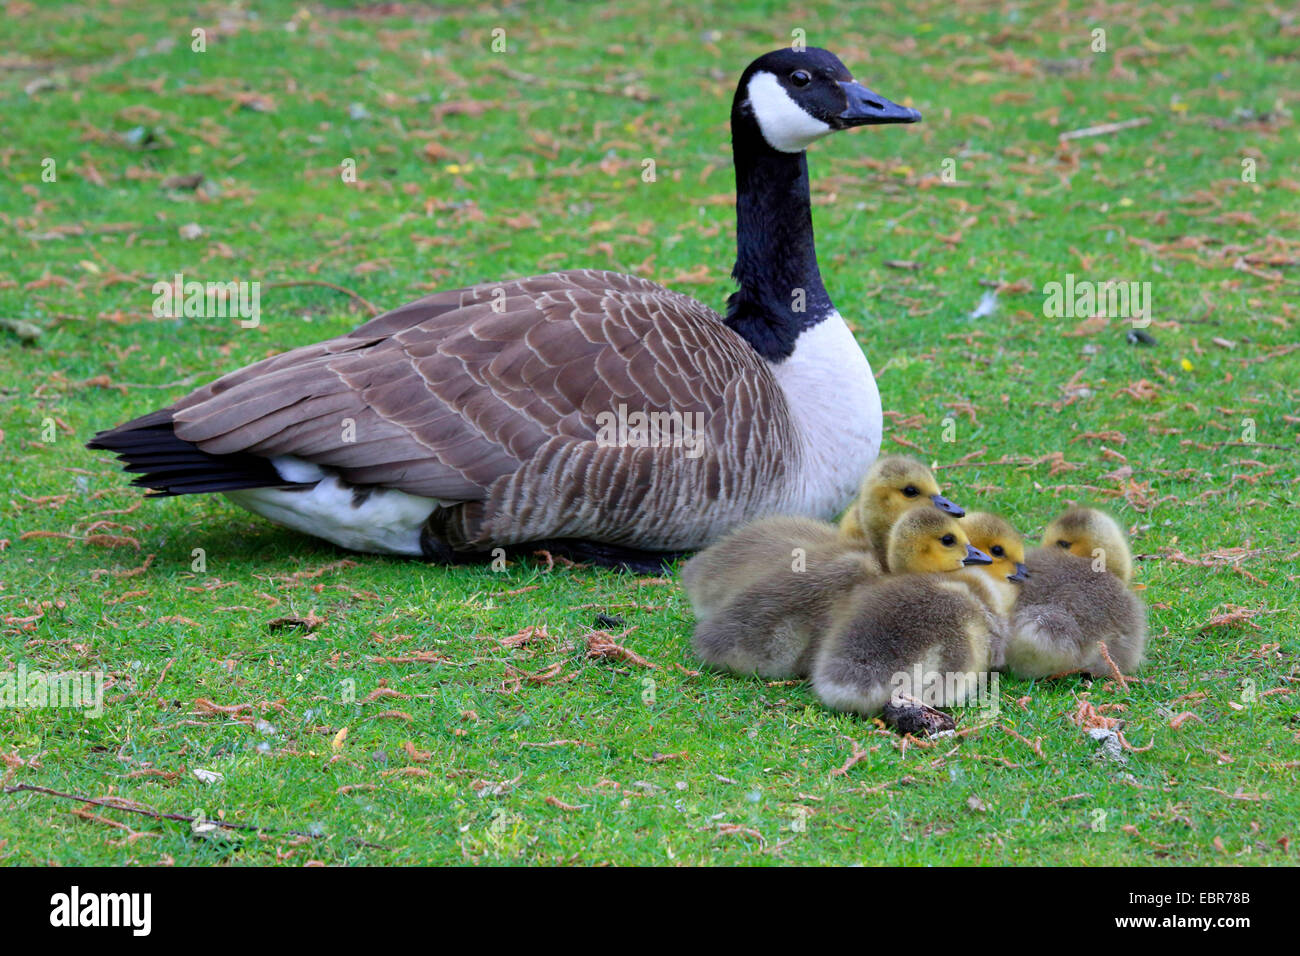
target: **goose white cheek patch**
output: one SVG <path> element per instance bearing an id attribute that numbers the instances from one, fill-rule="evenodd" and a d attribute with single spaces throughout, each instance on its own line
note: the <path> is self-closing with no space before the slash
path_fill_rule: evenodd
<path id="1" fill-rule="evenodd" d="M 808 113 L 793 100 L 772 73 L 764 71 L 753 75 L 748 86 L 748 97 L 761 132 L 768 144 L 778 151 L 794 153 L 803 151 L 813 142 L 833 131 L 829 125 Z"/>

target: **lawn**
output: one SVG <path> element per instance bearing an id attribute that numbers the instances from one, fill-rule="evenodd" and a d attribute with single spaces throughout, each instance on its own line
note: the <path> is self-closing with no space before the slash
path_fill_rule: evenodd
<path id="1" fill-rule="evenodd" d="M 0 709 L 0 779 L 102 801 L 98 807 L 27 789 L 0 795 L 0 862 L 12 864 L 794 863 L 997 864 L 1288 864 L 1300 812 L 1297 639 L 1300 256 L 1300 18 L 1271 5 L 1016 2 L 547 4 L 543 5 L 47 3 L 7 0 L 0 30 L 0 410 L 0 660 L 8 670 L 103 673 L 103 715 L 68 708 Z M 354 555 L 266 523 L 219 498 L 142 499 L 106 455 L 81 446 L 96 431 L 165 404 L 224 371 L 342 331 L 430 290 L 583 265 L 639 273 L 722 307 L 734 252 L 728 114 L 735 79 L 752 57 L 798 38 L 834 50 L 866 85 L 923 111 L 924 123 L 837 135 L 809 151 L 822 274 L 874 365 L 886 409 L 885 449 L 937 462 L 946 493 L 967 507 L 1002 511 L 1032 538 L 1070 501 L 1106 506 L 1131 533 L 1151 626 L 1150 658 L 1132 680 L 1000 680 L 996 708 L 957 711 L 959 737 L 917 742 L 822 708 L 806 686 L 700 672 L 689 646 L 692 616 L 677 581 L 522 559 L 498 573 Z M 154 318 L 152 284 L 173 277 L 262 282 L 261 318 Z M 1051 308 L 1050 282 L 1149 282 L 1151 344 L 1130 344 L 1131 319 Z M 1131 749 L 1106 751 L 1079 726 L 1080 714 L 1120 720 Z M 599 629 L 631 654 L 588 652 Z"/>

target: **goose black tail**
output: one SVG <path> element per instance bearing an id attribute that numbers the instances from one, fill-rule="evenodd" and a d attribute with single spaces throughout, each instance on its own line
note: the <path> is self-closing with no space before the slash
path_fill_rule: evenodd
<path id="1" fill-rule="evenodd" d="M 90 449 L 110 451 L 120 459 L 126 472 L 137 474 L 131 484 L 151 489 L 149 497 L 219 492 L 262 487 L 283 487 L 291 484 L 282 478 L 268 459 L 245 453 L 215 455 L 202 451 L 197 445 L 175 436 L 171 409 L 164 408 L 95 435 L 85 446 Z"/>

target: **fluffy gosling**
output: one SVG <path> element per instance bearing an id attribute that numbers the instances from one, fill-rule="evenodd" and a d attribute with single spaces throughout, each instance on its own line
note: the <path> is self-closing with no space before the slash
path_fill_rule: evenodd
<path id="1" fill-rule="evenodd" d="M 703 623 L 728 606 L 737 596 L 768 576 L 797 567 L 809 553 L 828 553 L 837 549 L 850 550 L 851 544 L 834 525 L 801 517 L 781 516 L 752 522 L 732 532 L 689 560 L 682 568 L 681 579 L 697 621 Z M 880 574 L 879 564 L 873 561 L 869 569 Z"/>
<path id="2" fill-rule="evenodd" d="M 1122 673 L 1132 673 L 1143 660 L 1147 635 L 1145 605 L 1125 586 L 1132 573 L 1132 556 L 1126 539 L 1118 524 L 1106 514 L 1092 509 L 1072 508 L 1049 525 L 1041 547 L 1030 552 L 1026 559 L 1029 571 L 1014 609 L 1011 631 L 1005 649 L 1005 668 L 1022 677 L 1043 677 L 1068 672 L 1109 673 L 1111 669 L 1097 643 L 1104 642 L 1110 657 Z"/>
<path id="3" fill-rule="evenodd" d="M 885 569 L 889 569 L 887 552 L 890 531 L 902 515 L 912 508 L 931 505 L 952 516 L 960 516 L 965 513 L 960 507 L 942 495 L 933 473 L 921 462 L 908 456 L 888 455 L 877 459 L 864 477 L 858 494 L 840 521 L 840 530 L 848 537 L 863 540 Z"/>
<path id="4" fill-rule="evenodd" d="M 871 716 L 901 701 L 928 707 L 960 705 L 972 695 L 998 655 L 1005 636 L 1005 619 L 998 611 L 1013 604 L 1015 584 L 970 568 L 991 563 L 992 558 L 975 547 L 956 519 L 930 508 L 909 511 L 890 534 L 889 566 L 900 571 L 857 586 L 836 605 L 828 631 L 817 647 L 812 673 L 812 685 L 823 702 L 834 709 Z"/>

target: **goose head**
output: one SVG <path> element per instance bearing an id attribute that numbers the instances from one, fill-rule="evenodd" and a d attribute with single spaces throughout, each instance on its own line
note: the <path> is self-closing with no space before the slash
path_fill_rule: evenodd
<path id="1" fill-rule="evenodd" d="M 1097 509 L 1072 507 L 1049 523 L 1042 540 L 1043 547 L 1061 549 L 1091 561 L 1102 560 L 1104 568 L 1126 583 L 1130 583 L 1132 572 L 1132 557 L 1124 532 L 1111 516 Z"/>
<path id="2" fill-rule="evenodd" d="M 988 554 L 993 562 L 982 570 L 1013 583 L 1021 583 L 1027 579 L 1029 573 L 1025 563 L 1025 549 L 1022 537 L 1011 524 L 999 516 L 988 512 L 970 512 L 958 520 L 974 546 Z"/>
<path id="3" fill-rule="evenodd" d="M 921 115 L 917 110 L 894 103 L 854 80 L 847 68 L 835 55 L 823 49 L 808 47 L 801 50 L 784 49 L 771 52 L 753 61 L 742 75 L 733 106 L 733 123 L 749 121 L 756 125 L 763 139 L 771 149 L 785 153 L 801 153 L 813 142 L 835 131 L 870 125 L 919 122 Z"/>
<path id="4" fill-rule="evenodd" d="M 834 131 L 875 124 L 918 122 L 920 113 L 885 99 L 854 80 L 842 61 L 824 49 L 779 49 L 756 59 L 745 69 L 736 88 L 730 117 L 736 178 L 737 256 L 732 275 L 739 287 L 729 298 L 725 323 L 749 342 L 758 354 L 775 366 L 790 358 L 801 334 L 834 316 L 833 329 L 843 325 L 823 283 L 816 259 L 806 147 Z M 814 348 L 807 351 L 814 361 L 828 357 Z M 841 343 L 852 336 L 844 333 L 835 340 Z M 845 357 L 828 348 L 838 362 Z"/>
<path id="5" fill-rule="evenodd" d="M 940 488 L 932 472 L 920 461 L 904 455 L 888 455 L 877 459 L 863 478 L 858 495 L 850 507 L 851 520 L 845 527 L 847 535 L 864 534 L 873 545 L 883 550 L 890 530 L 902 515 L 914 508 L 931 506 L 946 514 L 958 517 L 964 514 L 963 509 L 940 493 Z"/>
<path id="6" fill-rule="evenodd" d="M 954 517 L 931 507 L 908 510 L 891 529 L 888 547 L 888 560 L 891 573 L 917 573 L 957 571 L 971 565 L 989 565 L 992 559 L 984 552 L 973 546 L 966 532 Z"/>

